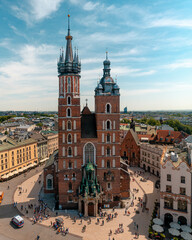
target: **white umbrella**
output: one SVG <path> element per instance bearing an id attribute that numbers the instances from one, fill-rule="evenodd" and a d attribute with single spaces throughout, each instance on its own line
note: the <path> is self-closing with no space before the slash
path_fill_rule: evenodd
<path id="1" fill-rule="evenodd" d="M 171 235 L 175 236 L 179 236 L 180 234 L 180 233 L 177 229 L 173 228 L 169 228 L 168 230 Z"/>
<path id="2" fill-rule="evenodd" d="M 162 220 L 158 218 L 154 218 L 153 221 L 153 223 L 159 225 L 163 225 L 163 221 Z"/>
<path id="3" fill-rule="evenodd" d="M 171 222 L 170 225 L 170 227 L 176 229 L 180 229 L 181 227 L 178 223 L 174 222 Z"/>
<path id="4" fill-rule="evenodd" d="M 153 225 L 152 227 L 154 231 L 158 232 L 159 233 L 160 233 L 164 231 L 163 227 L 162 227 L 159 225 Z"/>
<path id="5" fill-rule="evenodd" d="M 189 226 L 185 225 L 181 225 L 181 227 L 182 231 L 190 233 L 192 232 L 192 230 Z"/>
<path id="6" fill-rule="evenodd" d="M 181 237 L 186 240 L 192 240 L 192 235 L 187 232 L 181 232 Z"/>

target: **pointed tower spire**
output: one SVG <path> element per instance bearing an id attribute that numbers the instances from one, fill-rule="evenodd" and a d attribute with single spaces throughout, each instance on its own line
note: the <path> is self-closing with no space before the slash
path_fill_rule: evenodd
<path id="1" fill-rule="evenodd" d="M 66 49 L 65 63 L 67 64 L 68 63 L 72 63 L 73 61 L 73 57 L 72 46 L 71 39 L 72 41 L 72 36 L 70 34 L 70 16 L 68 13 L 68 35 L 66 37 L 67 42 Z"/>

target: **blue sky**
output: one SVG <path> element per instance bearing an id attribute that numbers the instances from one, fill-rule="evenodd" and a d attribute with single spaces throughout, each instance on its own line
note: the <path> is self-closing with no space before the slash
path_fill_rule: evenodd
<path id="1" fill-rule="evenodd" d="M 14 0 L 0 0 L 0 7 L 0 110 L 57 110 L 58 96 L 57 60 L 61 46 L 65 49 L 67 28 L 67 15 L 69 10 L 71 17 L 71 33 L 73 37 L 73 47 L 77 46 L 82 63 L 81 84 L 81 106 L 85 105 L 85 99 L 88 98 L 88 103 L 91 109 L 94 110 L 94 90 L 98 80 L 102 75 L 103 62 L 107 48 L 111 63 L 112 77 L 117 79 L 121 94 L 121 111 L 126 105 L 130 111 L 139 110 L 173 110 L 192 109 L 192 17 L 191 13 L 192 5 L 191 0 L 114 0 L 93 1 L 83 0 Z"/>

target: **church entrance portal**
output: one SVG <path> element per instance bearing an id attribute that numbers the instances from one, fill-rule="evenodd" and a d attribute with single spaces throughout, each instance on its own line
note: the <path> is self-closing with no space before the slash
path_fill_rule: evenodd
<path id="1" fill-rule="evenodd" d="M 88 205 L 88 216 L 94 216 L 94 205 L 91 201 Z"/>

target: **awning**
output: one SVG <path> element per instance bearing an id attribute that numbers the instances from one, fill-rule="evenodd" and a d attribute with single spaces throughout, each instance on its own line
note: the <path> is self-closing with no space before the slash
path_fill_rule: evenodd
<path id="1" fill-rule="evenodd" d="M 180 234 L 180 233 L 177 229 L 173 228 L 169 228 L 168 230 L 171 235 L 175 236 L 179 236 Z"/>
<path id="2" fill-rule="evenodd" d="M 181 225 L 181 227 L 182 231 L 190 233 L 192 232 L 192 228 L 191 230 L 190 226 L 185 225 Z"/>
<path id="3" fill-rule="evenodd" d="M 164 231 L 163 227 L 162 227 L 159 225 L 153 225 L 152 228 L 153 230 L 159 233 L 163 232 Z"/>
<path id="4" fill-rule="evenodd" d="M 19 171 L 15 170 L 11 173 L 16 174 L 18 174 L 18 172 Z"/>
<path id="5" fill-rule="evenodd" d="M 180 229 L 181 227 L 178 223 L 174 222 L 171 222 L 170 225 L 170 227 L 176 229 Z"/>
<path id="6" fill-rule="evenodd" d="M 0 177 L 3 179 L 7 179 L 8 177 L 6 174 Z"/>
<path id="7" fill-rule="evenodd" d="M 32 164 L 35 166 L 38 164 L 36 163 Z"/>
<path id="8" fill-rule="evenodd" d="M 41 162 L 41 163 L 46 161 L 50 158 L 46 158 L 39 161 Z"/>
<path id="9" fill-rule="evenodd" d="M 7 174 L 7 177 L 11 177 L 15 174 L 13 173 L 11 173 L 11 172 Z"/>
<path id="10" fill-rule="evenodd" d="M 19 174 L 20 173 L 24 171 L 23 168 L 19 168 L 21 169 L 18 169 Z"/>
<path id="11" fill-rule="evenodd" d="M 24 172 L 25 170 L 29 168 L 27 167 L 23 167 L 24 168 L 22 168 Z"/>
<path id="12" fill-rule="evenodd" d="M 186 232 L 181 232 L 181 237 L 186 240 L 191 240 L 192 239 L 192 235 L 190 233 Z"/>
<path id="13" fill-rule="evenodd" d="M 162 220 L 158 218 L 154 218 L 153 220 L 154 224 L 161 225 L 163 225 L 163 221 Z"/>

